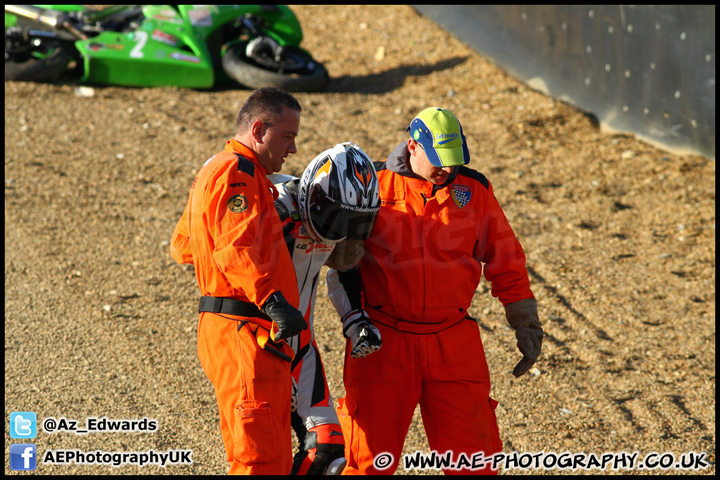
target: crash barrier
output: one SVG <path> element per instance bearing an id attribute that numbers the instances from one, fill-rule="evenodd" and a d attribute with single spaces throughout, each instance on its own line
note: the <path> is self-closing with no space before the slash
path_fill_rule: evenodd
<path id="1" fill-rule="evenodd" d="M 475 5 L 459 6 L 415 5 L 416 10 L 437 23 L 463 42 L 492 60 L 511 75 L 525 82 L 533 88 L 574 105 L 596 117 L 604 130 L 633 133 L 638 137 L 661 148 L 678 153 L 697 153 L 715 159 L 715 6 L 653 5 L 529 6 Z"/>

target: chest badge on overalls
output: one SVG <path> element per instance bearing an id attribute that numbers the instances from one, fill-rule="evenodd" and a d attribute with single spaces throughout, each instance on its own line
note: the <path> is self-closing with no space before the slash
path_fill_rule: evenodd
<path id="1" fill-rule="evenodd" d="M 231 197 L 228 203 L 228 207 L 232 212 L 237 213 L 241 213 L 248 209 L 248 202 L 247 198 L 243 195 L 236 195 Z"/>
<path id="2" fill-rule="evenodd" d="M 471 196 L 471 191 L 470 187 L 463 185 L 453 185 L 452 187 L 451 196 L 453 200 L 458 207 L 462 208 L 468 204 L 470 200 Z"/>

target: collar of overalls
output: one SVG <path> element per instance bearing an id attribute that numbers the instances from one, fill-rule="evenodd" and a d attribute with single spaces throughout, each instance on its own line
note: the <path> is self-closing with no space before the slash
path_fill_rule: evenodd
<path id="1" fill-rule="evenodd" d="M 444 184 L 436 185 L 426 180 L 413 172 L 410 166 L 410 155 L 406 140 L 398 145 L 388 157 L 386 163 L 386 167 L 391 171 L 407 178 L 408 184 L 412 189 L 420 192 L 426 199 L 434 196 L 437 192 L 452 183 L 458 174 L 459 167 L 455 167 Z"/>

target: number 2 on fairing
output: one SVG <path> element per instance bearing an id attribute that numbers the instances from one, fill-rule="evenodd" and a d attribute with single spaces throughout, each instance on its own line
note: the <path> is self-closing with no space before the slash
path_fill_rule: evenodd
<path id="1" fill-rule="evenodd" d="M 137 40 L 137 44 L 133 48 L 130 53 L 130 57 L 135 58 L 143 58 L 145 54 L 141 51 L 145 45 L 148 37 L 147 32 L 143 31 L 135 31 L 134 34 L 134 39 Z"/>

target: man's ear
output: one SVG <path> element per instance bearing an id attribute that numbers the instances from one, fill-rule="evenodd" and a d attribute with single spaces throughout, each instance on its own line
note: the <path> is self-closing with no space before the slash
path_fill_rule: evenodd
<path id="1" fill-rule="evenodd" d="M 411 138 L 410 137 L 407 141 L 407 148 L 411 155 L 414 155 L 416 150 L 418 147 L 417 143 Z"/>
<path id="2" fill-rule="evenodd" d="M 263 137 L 266 129 L 266 125 L 260 120 L 256 120 L 251 127 L 251 133 L 254 140 L 258 143 L 263 143 Z"/>

